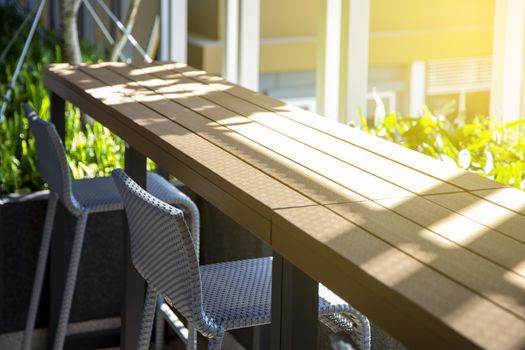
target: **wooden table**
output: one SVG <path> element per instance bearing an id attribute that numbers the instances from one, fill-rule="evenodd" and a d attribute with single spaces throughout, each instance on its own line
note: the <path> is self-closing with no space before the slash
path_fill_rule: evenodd
<path id="1" fill-rule="evenodd" d="M 171 63 L 133 64 L 104 63 L 96 65 L 75 66 L 64 64 L 51 65 L 44 71 L 44 82 L 58 105 L 61 98 L 71 102 L 112 130 L 130 145 L 129 160 L 139 165 L 127 167 L 139 180 L 144 181 L 144 155 L 152 159 L 274 249 L 274 282 L 272 310 L 272 347 L 277 348 L 312 346 L 316 338 L 316 281 L 322 282 L 368 316 L 371 320 L 408 346 L 423 348 L 485 348 L 506 349 L 525 348 L 525 194 L 417 153 L 233 84 L 182 64 Z M 140 310 L 128 303 L 125 344 L 133 339 L 132 327 Z"/>

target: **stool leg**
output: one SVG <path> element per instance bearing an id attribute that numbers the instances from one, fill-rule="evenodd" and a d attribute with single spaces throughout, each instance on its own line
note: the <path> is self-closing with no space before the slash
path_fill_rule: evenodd
<path id="1" fill-rule="evenodd" d="M 164 315 L 161 309 L 161 306 L 164 301 L 162 297 L 158 296 L 157 300 L 155 328 L 155 350 L 163 350 L 164 348 L 164 344 L 165 324 Z"/>
<path id="2" fill-rule="evenodd" d="M 188 337 L 186 347 L 187 350 L 196 350 L 197 348 L 197 332 L 195 328 L 189 323 L 188 324 Z"/>
<path id="3" fill-rule="evenodd" d="M 219 350 L 222 348 L 223 336 L 215 338 L 213 338 L 208 340 L 208 350 Z"/>
<path id="4" fill-rule="evenodd" d="M 368 318 L 360 313 L 354 310 L 353 314 L 350 312 L 345 313 L 348 318 L 354 323 L 354 328 L 350 334 L 351 337 L 355 344 L 359 344 L 361 349 L 366 350 L 370 350 L 371 346 L 371 333 L 370 324 Z"/>
<path id="5" fill-rule="evenodd" d="M 32 337 L 35 325 L 36 317 L 41 295 L 42 286 L 48 257 L 51 238 L 58 197 L 55 193 L 50 193 L 47 207 L 44 227 L 37 264 L 28 314 L 21 349 L 24 350 L 30 350 L 32 341 Z"/>
<path id="6" fill-rule="evenodd" d="M 154 316 L 156 310 L 157 298 L 157 292 L 153 288 L 148 285 L 141 324 L 140 328 L 140 332 L 139 341 L 137 345 L 137 350 L 145 350 L 149 349 L 152 328 L 153 324 Z"/>
<path id="7" fill-rule="evenodd" d="M 65 284 L 64 293 L 60 310 L 56 336 L 55 337 L 55 342 L 53 348 L 55 350 L 62 350 L 64 346 L 67 333 L 67 329 L 71 307 L 73 299 L 79 264 L 81 256 L 84 237 L 87 219 L 87 213 L 83 213 L 77 220 L 69 265 Z"/>

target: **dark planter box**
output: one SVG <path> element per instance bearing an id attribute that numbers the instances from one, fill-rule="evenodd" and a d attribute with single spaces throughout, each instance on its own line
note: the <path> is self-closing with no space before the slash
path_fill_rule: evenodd
<path id="1" fill-rule="evenodd" d="M 47 192 L 43 191 L 27 195 L 10 195 L 0 199 L 0 316 L 0 333 L 23 330 L 25 324 L 42 232 L 47 204 Z M 84 250 L 81 261 L 71 317 L 71 322 L 76 322 L 119 315 L 120 311 L 120 294 L 122 282 L 122 235 L 125 223 L 124 212 L 111 212 L 90 215 L 88 219 Z M 48 283 L 46 275 L 37 321 L 37 327 L 46 327 L 48 318 Z M 67 232 L 74 232 L 74 218 L 69 218 L 60 222 L 66 225 Z"/>

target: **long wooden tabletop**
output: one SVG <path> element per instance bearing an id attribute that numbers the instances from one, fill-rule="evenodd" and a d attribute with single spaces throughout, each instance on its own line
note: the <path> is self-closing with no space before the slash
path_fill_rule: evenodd
<path id="1" fill-rule="evenodd" d="M 257 236 L 270 244 L 278 252 L 313 278 L 325 284 L 406 345 L 417 347 L 518 349 L 525 348 L 525 194 L 362 132 L 233 84 L 199 70 L 177 63 L 134 64 L 104 63 L 78 66 L 63 64 L 49 65 L 43 74 L 46 87 L 100 121 L 138 150 L 152 159 Z"/>

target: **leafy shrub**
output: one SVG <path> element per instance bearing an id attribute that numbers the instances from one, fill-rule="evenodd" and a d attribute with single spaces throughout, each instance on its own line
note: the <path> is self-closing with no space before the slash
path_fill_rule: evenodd
<path id="1" fill-rule="evenodd" d="M 370 127 L 363 118 L 363 130 L 367 132 L 444 161 L 456 164 L 465 169 L 507 185 L 521 189 L 525 189 L 525 139 L 522 135 L 525 120 L 504 122 L 495 118 L 478 116 L 469 122 L 457 118 L 453 119 L 440 115 L 434 115 L 427 109 L 421 117 L 406 117 L 402 118 L 393 113 L 380 120 L 376 120 L 375 125 Z"/>
<path id="2" fill-rule="evenodd" d="M 44 65 L 61 61 L 59 39 L 51 32 L 39 28 L 33 40 L 7 110 L 4 122 L 0 122 L 0 195 L 12 192 L 28 192 L 45 188 L 36 166 L 36 156 L 34 139 L 30 133 L 22 107 L 23 103 L 29 101 L 37 113 L 45 119 L 49 120 L 50 101 L 43 84 L 42 73 Z M 79 110 L 66 103 L 66 137 L 65 144 L 70 168 L 74 178 L 108 175 L 113 168 L 123 166 L 124 152 L 124 143 L 97 122 L 82 125 Z M 5 69 L 0 70 L 0 96 L 4 94 L 10 81 L 28 31 L 27 26 L 6 57 Z M 0 48 L 4 48 L 20 24 L 22 19 L 11 9 L 0 7 L 0 26 L 3 34 L 0 38 Z M 99 60 L 102 56 L 99 50 L 87 43 L 82 43 L 83 58 L 86 63 Z M 148 168 L 154 167 L 150 161 Z"/>

